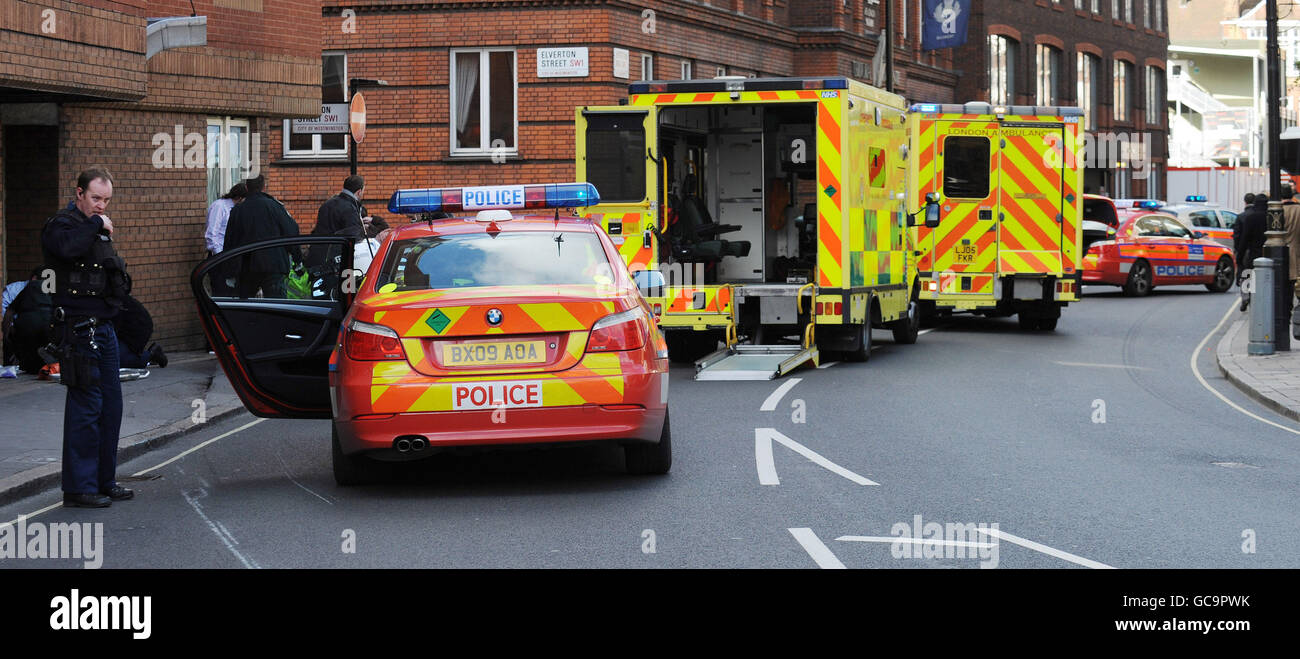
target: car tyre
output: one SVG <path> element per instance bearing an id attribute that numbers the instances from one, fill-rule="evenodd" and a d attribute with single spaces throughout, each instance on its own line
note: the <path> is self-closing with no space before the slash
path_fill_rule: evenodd
<path id="1" fill-rule="evenodd" d="M 909 302 L 905 315 L 890 323 L 895 343 L 908 345 L 916 343 L 920 328 L 920 311 L 915 290 Z"/>
<path id="2" fill-rule="evenodd" d="M 855 349 L 844 351 L 841 356 L 844 361 L 861 363 L 869 361 L 872 345 L 872 331 L 870 323 L 862 323 L 864 324 L 851 326 L 856 335 L 855 337 Z"/>
<path id="3" fill-rule="evenodd" d="M 630 474 L 647 475 L 658 475 L 667 474 L 670 470 L 672 462 L 671 439 L 671 427 L 668 410 L 665 410 L 664 422 L 659 442 L 655 444 L 637 443 L 624 446 L 626 469 Z"/>
<path id="4" fill-rule="evenodd" d="M 370 484 L 386 479 L 387 471 L 384 465 L 363 455 L 346 455 L 342 452 L 338 435 L 337 425 L 332 423 L 332 458 L 333 474 L 337 485 L 344 487 Z"/>
<path id="5" fill-rule="evenodd" d="M 1216 264 L 1213 282 L 1205 285 L 1208 291 L 1219 293 L 1228 291 L 1235 282 L 1234 266 L 1231 260 L 1226 256 L 1222 256 Z"/>
<path id="6" fill-rule="evenodd" d="M 1153 287 L 1153 274 L 1149 262 L 1139 259 L 1132 264 L 1127 281 L 1123 288 L 1124 295 L 1138 297 L 1149 295 Z"/>

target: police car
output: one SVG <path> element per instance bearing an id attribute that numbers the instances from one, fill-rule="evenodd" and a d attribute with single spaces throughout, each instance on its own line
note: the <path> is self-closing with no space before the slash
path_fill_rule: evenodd
<path id="1" fill-rule="evenodd" d="M 561 214 L 559 210 L 599 204 L 598 190 L 586 183 L 399 190 L 391 196 L 389 211 L 417 218 L 386 235 L 364 277 L 351 268 L 351 250 L 344 238 L 306 236 L 273 240 L 222 253 L 201 264 L 191 277 L 203 324 L 227 375 L 247 408 L 262 418 L 331 418 L 334 477 L 341 486 L 382 479 L 388 463 L 420 459 L 443 447 L 609 441 L 622 445 L 630 473 L 666 473 L 671 466 L 667 346 L 653 314 L 608 236 L 591 221 Z M 336 255 L 311 272 L 313 291 L 334 280 L 333 295 L 296 295 L 263 286 L 261 297 L 239 298 L 213 293 L 212 280 L 235 271 L 258 250 L 301 252 L 306 248 Z M 661 286 L 653 276 L 641 283 Z"/>
<path id="2" fill-rule="evenodd" d="M 1157 211 L 1134 215 L 1124 220 L 1113 238 L 1092 243 L 1083 259 L 1083 283 L 1088 284 L 1105 284 L 1121 286 L 1127 295 L 1142 296 L 1149 294 L 1155 286 L 1168 285 L 1203 284 L 1212 292 L 1227 291 L 1234 283 L 1235 264 L 1231 250 L 1197 231 L 1192 231 L 1172 216 Z"/>
<path id="3" fill-rule="evenodd" d="M 1185 198 L 1187 203 L 1157 206 L 1160 211 L 1168 213 L 1176 217 L 1185 225 L 1204 234 L 1222 244 L 1232 247 L 1232 232 L 1238 213 L 1207 203 L 1207 197 L 1203 195 L 1190 195 Z"/>

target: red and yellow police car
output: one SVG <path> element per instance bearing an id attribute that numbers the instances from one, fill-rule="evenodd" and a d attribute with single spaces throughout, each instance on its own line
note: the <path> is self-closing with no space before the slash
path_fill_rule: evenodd
<path id="1" fill-rule="evenodd" d="M 1148 212 L 1135 214 L 1123 220 L 1113 239 L 1092 242 L 1083 260 L 1083 283 L 1088 284 L 1109 284 L 1123 287 L 1125 294 L 1135 296 L 1147 295 L 1157 285 L 1204 284 L 1211 292 L 1227 291 L 1234 283 L 1235 265 L 1231 250 L 1199 232 L 1194 232 L 1166 213 Z"/>
<path id="2" fill-rule="evenodd" d="M 384 463 L 426 457 L 439 447 L 601 441 L 622 443 L 630 473 L 666 473 L 671 466 L 667 345 L 651 311 L 609 237 L 589 220 L 559 214 L 559 209 L 598 204 L 598 192 L 589 183 L 399 190 L 390 198 L 390 212 L 429 218 L 395 229 L 384 239 L 364 279 L 349 270 L 351 249 L 334 236 L 278 239 L 219 255 L 198 267 L 192 279 L 203 323 L 225 370 L 247 408 L 263 418 L 332 418 L 334 476 L 341 486 L 382 478 Z M 313 294 L 299 299 L 279 291 L 249 299 L 212 295 L 210 273 L 232 273 L 252 249 L 300 251 L 304 248 L 338 256 L 312 271 Z"/>

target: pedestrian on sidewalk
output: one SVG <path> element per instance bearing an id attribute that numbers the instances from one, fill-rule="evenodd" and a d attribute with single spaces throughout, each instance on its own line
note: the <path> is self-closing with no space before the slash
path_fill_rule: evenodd
<path id="1" fill-rule="evenodd" d="M 1290 290 L 1294 293 L 1297 281 L 1300 277 L 1300 205 L 1296 198 L 1296 192 L 1291 184 L 1283 184 L 1282 189 L 1282 207 L 1288 255 Z"/>
<path id="2" fill-rule="evenodd" d="M 113 323 L 132 284 L 122 259 L 115 252 L 111 238 L 115 227 L 105 210 L 113 194 L 112 177 L 106 169 L 94 167 L 81 172 L 76 183 L 74 200 L 46 221 L 40 238 L 46 265 L 54 273 L 55 343 L 63 348 L 60 363 L 61 383 L 67 386 L 64 415 L 62 456 L 64 507 L 107 507 L 114 501 L 129 499 L 135 494 L 116 482 L 117 453 L 123 405 L 120 381 L 117 338 Z"/>
<path id="3" fill-rule="evenodd" d="M 1244 200 L 1245 204 L 1242 212 L 1246 212 L 1253 208 L 1256 195 L 1255 193 L 1246 193 L 1244 196 Z"/>
<path id="4" fill-rule="evenodd" d="M 265 192 L 265 177 L 261 175 L 246 180 L 247 196 L 244 201 L 234 206 L 231 211 L 223 244 L 224 250 L 271 239 L 299 235 L 298 226 L 281 203 Z M 290 263 L 301 258 L 296 254 L 297 246 L 280 249 L 262 249 L 243 256 L 239 262 L 236 289 L 240 298 L 256 298 L 259 288 L 264 298 L 285 298 L 285 278 L 290 269 Z"/>
<path id="5" fill-rule="evenodd" d="M 317 222 L 312 231 L 312 236 L 348 236 L 355 243 L 367 239 L 367 231 L 373 219 L 367 215 L 361 201 L 365 186 L 365 180 L 361 175 L 349 175 L 344 181 L 341 192 L 325 201 L 319 208 Z M 310 267 L 329 265 L 330 260 L 338 256 L 337 251 L 330 249 L 317 247 L 309 251 L 307 262 Z"/>
<path id="6" fill-rule="evenodd" d="M 233 185 L 228 192 L 213 202 L 208 209 L 205 233 L 205 242 L 210 256 L 220 253 L 224 248 L 224 242 L 230 213 L 234 206 L 242 202 L 247 195 L 247 185 L 242 181 Z M 211 284 L 213 296 L 226 297 L 233 295 L 234 290 L 226 281 L 228 274 L 221 272 L 213 272 Z"/>

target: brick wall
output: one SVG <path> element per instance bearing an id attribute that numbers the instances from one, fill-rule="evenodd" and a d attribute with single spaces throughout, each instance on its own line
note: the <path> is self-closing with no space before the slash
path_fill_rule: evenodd
<path id="1" fill-rule="evenodd" d="M 93 97 L 134 100 L 143 96 L 146 90 L 145 67 L 145 21 L 141 2 L 113 2 L 77 3 L 58 0 L 5 0 L 0 6 L 0 88 L 11 87 L 37 91 L 88 95 Z"/>

